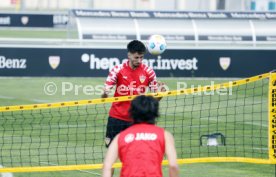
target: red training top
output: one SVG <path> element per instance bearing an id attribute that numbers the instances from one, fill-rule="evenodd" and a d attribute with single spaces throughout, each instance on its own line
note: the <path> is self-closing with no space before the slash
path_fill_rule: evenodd
<path id="1" fill-rule="evenodd" d="M 129 65 L 129 61 L 128 61 L 114 67 L 110 72 L 106 80 L 105 85 L 105 91 L 110 91 L 116 84 L 116 89 L 114 95 L 114 97 L 144 94 L 149 86 L 152 91 L 157 91 L 157 86 L 156 75 L 152 68 L 149 67 L 142 63 L 140 66 L 133 70 Z M 131 122 L 128 112 L 130 105 L 129 100 L 124 102 L 113 102 L 112 106 L 109 113 L 109 116 L 115 118 Z"/>
<path id="2" fill-rule="evenodd" d="M 121 173 L 120 177 L 162 177 L 162 171 L 161 166 L 164 155 L 165 150 L 165 146 L 164 129 L 154 125 L 150 124 L 135 124 L 128 128 L 119 134 L 118 143 L 119 155 L 122 165 Z"/>

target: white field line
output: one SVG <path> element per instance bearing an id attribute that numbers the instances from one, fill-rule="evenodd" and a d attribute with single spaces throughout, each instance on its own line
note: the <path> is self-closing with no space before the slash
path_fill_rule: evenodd
<path id="1" fill-rule="evenodd" d="M 3 177 L 13 177 L 13 174 L 11 173 L 0 173 L 0 176 Z M 3 168 L 2 164 L 1 166 L 0 164 L 0 168 Z"/>
<path id="2" fill-rule="evenodd" d="M 41 103 L 50 103 L 52 101 L 48 100 L 36 99 L 31 99 L 29 100 L 34 102 Z"/>
<path id="3" fill-rule="evenodd" d="M 91 174 L 99 176 L 101 176 L 101 174 L 89 171 L 85 170 L 76 170 L 78 171 Z M 44 162 L 39 162 L 39 163 L 48 165 L 57 166 L 59 165 L 57 164 Z"/>
<path id="4" fill-rule="evenodd" d="M 0 99 L 15 99 L 15 97 L 6 96 L 2 95 L 0 95 Z"/>
<path id="5" fill-rule="evenodd" d="M 245 121 L 242 123 L 249 125 L 253 125 L 265 127 L 268 127 L 268 124 L 262 124 L 256 123 L 249 121 Z M 201 119 L 213 121 L 218 122 L 226 122 L 224 121 L 223 121 L 216 117 L 207 117 L 205 118 L 201 118 Z"/>

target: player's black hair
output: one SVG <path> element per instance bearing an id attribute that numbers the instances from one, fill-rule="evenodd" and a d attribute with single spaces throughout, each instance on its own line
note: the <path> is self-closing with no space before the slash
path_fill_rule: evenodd
<path id="1" fill-rule="evenodd" d="M 138 54 L 142 54 L 146 53 L 146 47 L 141 41 L 137 40 L 132 40 L 134 41 L 129 42 L 127 46 L 127 48 L 128 52 L 132 53 L 136 53 L 137 52 Z"/>
<path id="2" fill-rule="evenodd" d="M 130 116 L 132 117 L 134 125 L 135 124 L 140 123 L 144 123 L 155 124 L 156 122 L 155 120 L 158 116 L 159 118 L 159 101 L 151 96 L 139 95 L 141 96 L 138 96 L 132 100 L 130 109 L 129 110 Z"/>

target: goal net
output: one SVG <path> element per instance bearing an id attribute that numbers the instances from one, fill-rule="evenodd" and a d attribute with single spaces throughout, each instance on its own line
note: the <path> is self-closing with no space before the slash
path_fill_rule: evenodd
<path id="1" fill-rule="evenodd" d="M 192 88 L 151 94 L 156 97 L 164 97 L 160 102 L 160 117 L 157 124 L 174 134 L 179 163 L 220 162 L 241 162 L 275 164 L 276 134 L 276 73 L 267 73 L 246 79 L 214 85 Z M 109 109 L 112 102 L 133 100 L 134 96 L 76 101 L 58 103 L 0 107 L 0 163 L 3 167 L 0 172 L 22 172 L 97 169 L 101 168 L 106 149 L 104 144 L 106 125 Z M 116 163 L 114 167 L 120 167 L 120 163 Z M 165 159 L 162 164 L 166 165 L 168 163 Z"/>

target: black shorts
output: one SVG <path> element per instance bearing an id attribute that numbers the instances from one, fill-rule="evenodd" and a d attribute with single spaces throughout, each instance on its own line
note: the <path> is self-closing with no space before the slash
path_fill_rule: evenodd
<path id="1" fill-rule="evenodd" d="M 106 129 L 106 136 L 105 141 L 106 147 L 109 147 L 110 144 L 117 134 L 119 134 L 119 133 L 132 125 L 132 122 L 129 122 L 114 118 L 110 117 L 108 117 L 108 121 Z"/>

